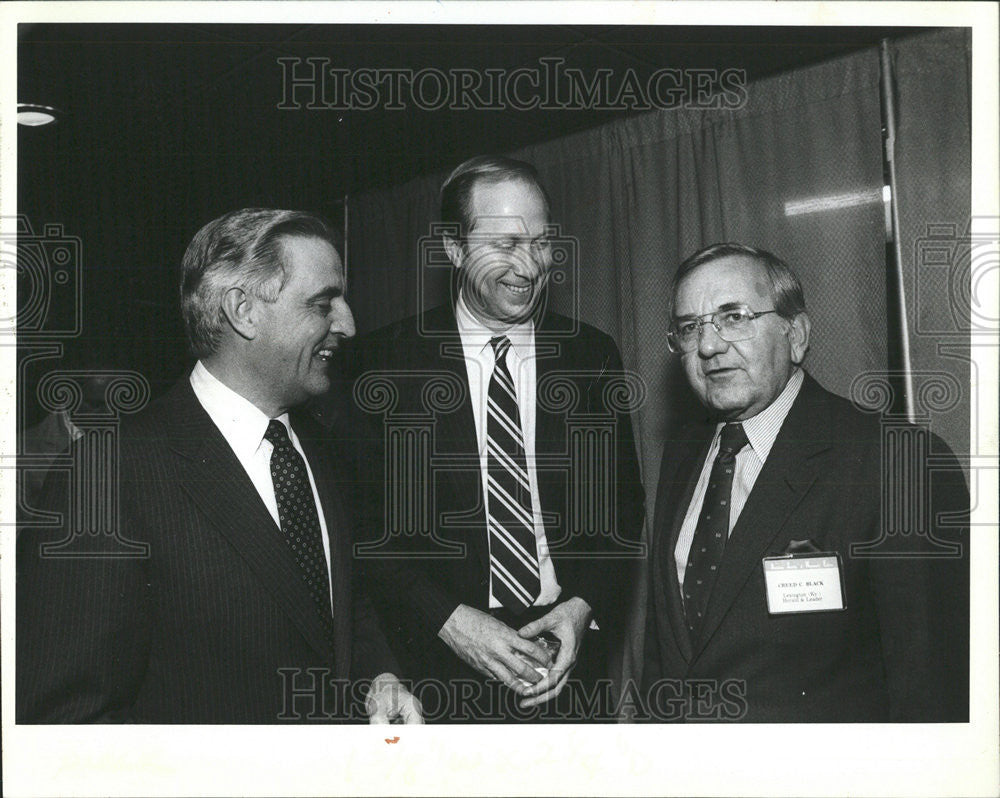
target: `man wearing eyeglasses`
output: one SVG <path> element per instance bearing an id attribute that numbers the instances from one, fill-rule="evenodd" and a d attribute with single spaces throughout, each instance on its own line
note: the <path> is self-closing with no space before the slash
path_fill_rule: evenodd
<path id="1" fill-rule="evenodd" d="M 647 709 L 652 720 L 783 722 L 965 721 L 968 717 L 968 534 L 960 519 L 970 504 L 961 468 L 941 439 L 929 435 L 935 468 L 925 458 L 909 472 L 898 466 L 884 477 L 882 462 L 906 463 L 904 447 L 883 436 L 879 418 L 824 390 L 803 368 L 812 330 L 799 281 L 789 267 L 771 253 L 737 244 L 717 244 L 695 253 L 680 266 L 673 283 L 668 340 L 698 398 L 711 413 L 707 423 L 684 428 L 665 448 L 655 509 L 643 681 Z M 885 510 L 923 489 L 930 494 L 929 530 L 907 525 L 905 534 L 886 535 Z"/>
<path id="2" fill-rule="evenodd" d="M 624 373 L 614 340 L 594 328 L 549 311 L 545 303 L 552 259 L 548 197 L 533 166 L 510 158 L 481 155 L 457 166 L 440 190 L 444 252 L 453 267 L 453 301 L 370 334 L 361 344 L 357 361 L 363 371 L 354 396 L 364 396 L 364 385 L 385 384 L 395 398 L 395 416 L 430 420 L 428 459 L 411 469 L 393 459 L 399 452 L 375 445 L 377 465 L 374 533 L 388 529 L 392 537 L 358 562 L 368 570 L 378 605 L 409 676 L 440 687 L 422 693 L 430 721 L 610 721 L 609 656 L 624 630 L 630 568 L 643 519 L 643 494 L 628 411 L 607 399 Z M 583 423 L 580 413 L 613 428 L 601 449 L 571 446 L 571 425 Z M 395 532 L 412 516 L 398 497 L 424 491 L 429 527 L 409 536 Z M 438 543 L 429 548 L 429 532 Z"/>

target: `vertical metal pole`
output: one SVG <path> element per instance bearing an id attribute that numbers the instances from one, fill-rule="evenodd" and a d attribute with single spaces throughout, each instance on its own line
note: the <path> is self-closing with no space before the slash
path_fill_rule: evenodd
<path id="1" fill-rule="evenodd" d="M 880 94 L 884 143 L 883 178 L 889 191 L 886 210 L 886 267 L 894 277 L 895 295 L 887 296 L 887 303 L 894 302 L 898 316 L 897 323 L 900 351 L 901 389 L 906 417 L 911 422 L 915 420 L 911 359 L 907 309 L 901 247 L 895 155 L 896 126 L 895 97 L 891 63 L 887 38 L 880 41 Z"/>

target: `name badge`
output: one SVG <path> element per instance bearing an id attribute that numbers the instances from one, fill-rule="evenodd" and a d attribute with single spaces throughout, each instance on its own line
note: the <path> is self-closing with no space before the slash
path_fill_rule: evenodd
<path id="1" fill-rule="evenodd" d="M 842 585 L 840 556 L 834 551 L 802 554 L 792 554 L 763 558 L 763 563 L 768 611 L 772 614 L 802 613 L 843 610 L 846 606 Z"/>

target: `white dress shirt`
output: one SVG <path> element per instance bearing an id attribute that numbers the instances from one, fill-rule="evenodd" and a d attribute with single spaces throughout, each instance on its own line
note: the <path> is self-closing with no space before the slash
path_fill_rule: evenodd
<path id="1" fill-rule="evenodd" d="M 263 437 L 271 419 L 252 403 L 221 382 L 198 360 L 190 376 L 190 382 L 196 397 L 226 440 L 249 477 L 274 521 L 280 530 L 279 514 L 269 463 L 274 446 Z M 308 459 L 285 413 L 275 419 L 285 426 L 292 444 L 304 460 L 318 515 L 324 552 L 327 564 L 328 579 L 331 583 L 331 609 L 332 605 L 332 582 L 329 578 L 330 558 L 330 542 L 324 514 Z"/>
<path id="2" fill-rule="evenodd" d="M 529 321 L 515 325 L 502 332 L 489 329 L 473 316 L 460 296 L 456 304 L 456 319 L 464 353 L 476 430 L 484 505 L 488 513 L 487 475 L 488 471 L 486 430 L 488 387 L 495 363 L 495 355 L 489 340 L 498 335 L 505 335 L 512 341 L 506 356 L 506 363 L 515 386 L 522 431 L 532 504 L 533 526 L 537 544 L 540 573 L 540 593 L 533 605 L 544 606 L 555 603 L 561 591 L 549 553 L 542 518 L 535 454 L 536 385 L 536 369 L 533 324 Z M 489 605 L 491 609 L 503 606 L 493 595 L 491 578 Z"/>
<path id="3" fill-rule="evenodd" d="M 737 455 L 730 502 L 730 511 L 728 528 L 730 536 L 787 415 L 802 386 L 804 375 L 801 369 L 796 369 L 783 390 L 771 404 L 757 415 L 741 422 L 749 442 Z M 720 434 L 724 424 L 720 423 L 717 427 L 692 498 L 680 530 L 674 553 L 679 584 L 683 586 L 685 570 L 713 464 L 719 449 Z"/>

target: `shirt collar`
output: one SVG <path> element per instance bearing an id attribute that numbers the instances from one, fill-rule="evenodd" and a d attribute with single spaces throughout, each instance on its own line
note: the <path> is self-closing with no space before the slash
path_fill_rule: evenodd
<path id="1" fill-rule="evenodd" d="M 507 335 L 518 358 L 523 360 L 530 357 L 533 345 L 534 333 L 533 322 L 529 319 L 513 325 L 502 331 L 493 330 L 487 327 L 471 313 L 464 301 L 464 297 L 460 293 L 456 306 L 456 321 L 464 349 L 468 353 L 478 357 L 490 348 L 490 340 L 498 335 Z"/>
<path id="2" fill-rule="evenodd" d="M 259 408 L 216 378 L 199 359 L 191 373 L 190 382 L 197 398 L 242 463 L 253 457 L 260 445 L 270 420 Z M 288 414 L 284 413 L 276 419 L 289 428 Z"/>
<path id="3" fill-rule="evenodd" d="M 804 380 L 804 373 L 800 368 L 796 368 L 785 387 L 775 400 L 766 408 L 755 416 L 741 422 L 750 445 L 762 463 L 766 460 L 786 417 L 800 390 Z M 724 424 L 719 424 L 716 431 L 717 438 Z"/>

